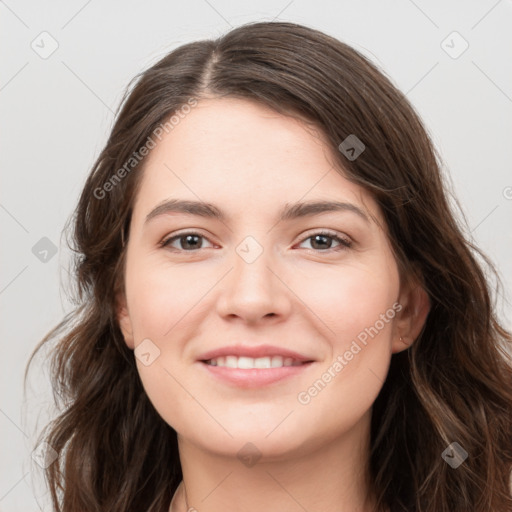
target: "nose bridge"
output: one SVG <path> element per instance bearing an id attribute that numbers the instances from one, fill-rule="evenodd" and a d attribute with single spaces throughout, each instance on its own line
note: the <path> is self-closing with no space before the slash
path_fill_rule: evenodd
<path id="1" fill-rule="evenodd" d="M 272 265 L 271 248 L 267 245 L 265 246 L 259 242 L 252 236 L 248 236 L 235 248 L 238 257 L 234 258 L 235 272 L 238 281 L 245 281 L 251 284 L 260 287 L 264 285 L 266 286 L 270 284 L 268 279 L 271 274 L 268 267 Z"/>
<path id="2" fill-rule="evenodd" d="M 233 259 L 234 271 L 233 282 L 235 294 L 239 288 L 247 297 L 255 296 L 252 298 L 261 300 L 265 294 L 271 296 L 272 278 L 272 273 L 269 269 L 272 265 L 271 249 L 268 245 L 264 246 L 264 241 L 261 242 L 252 235 L 247 235 L 235 248 L 236 255 Z"/>
<path id="3" fill-rule="evenodd" d="M 275 263 L 272 249 L 260 242 L 253 236 L 247 236 L 236 246 L 232 261 L 233 270 L 223 289 L 222 296 L 219 302 L 219 312 L 224 315 L 235 315 L 249 319 L 256 320 L 270 314 L 283 314 L 286 309 L 286 295 L 283 290 L 284 286 L 271 270 Z"/>

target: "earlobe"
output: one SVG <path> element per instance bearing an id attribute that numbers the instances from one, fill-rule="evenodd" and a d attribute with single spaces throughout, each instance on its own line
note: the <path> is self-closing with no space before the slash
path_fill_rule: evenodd
<path id="1" fill-rule="evenodd" d="M 118 299 L 116 309 L 117 319 L 119 326 L 124 338 L 126 344 L 132 351 L 135 347 L 134 346 L 133 331 L 130 317 L 126 303 L 126 299 L 123 297 Z"/>
<path id="2" fill-rule="evenodd" d="M 400 303 L 403 307 L 397 316 L 394 330 L 395 334 L 392 344 L 392 353 L 397 353 L 410 347 L 420 334 L 425 324 L 430 308 L 430 302 L 428 294 L 420 284 L 416 284 L 411 286 L 401 299 Z"/>

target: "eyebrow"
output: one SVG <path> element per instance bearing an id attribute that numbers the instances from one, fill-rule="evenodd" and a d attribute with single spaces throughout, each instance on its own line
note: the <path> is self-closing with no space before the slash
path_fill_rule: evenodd
<path id="1" fill-rule="evenodd" d="M 364 220 L 369 223 L 369 219 L 362 209 L 352 203 L 333 201 L 311 201 L 299 203 L 286 203 L 278 216 L 279 221 L 286 221 L 299 218 L 308 217 L 328 212 L 351 212 L 356 214 Z M 172 213 L 183 213 L 208 218 L 218 219 L 223 222 L 227 220 L 227 216 L 224 212 L 214 205 L 210 203 L 201 201 L 189 200 L 170 199 L 164 201 L 158 205 L 146 216 L 145 225 L 152 219 L 156 217 Z"/>

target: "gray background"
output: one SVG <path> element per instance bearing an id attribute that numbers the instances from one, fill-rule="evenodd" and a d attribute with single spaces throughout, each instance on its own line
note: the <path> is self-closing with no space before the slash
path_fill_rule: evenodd
<path id="1" fill-rule="evenodd" d="M 0 464 L 0 512 L 49 510 L 38 470 L 30 455 L 36 431 L 51 413 L 51 392 L 45 380 L 46 368 L 41 364 L 36 367 L 24 400 L 22 382 L 24 366 L 35 344 L 72 308 L 66 297 L 69 252 L 61 234 L 89 170 L 105 142 L 113 120 L 113 113 L 130 78 L 172 49 L 191 40 L 217 37 L 233 27 L 252 20 L 278 20 L 304 23 L 345 41 L 376 62 L 408 97 L 419 112 L 443 158 L 455 192 L 464 209 L 471 238 L 485 250 L 500 270 L 508 296 L 498 296 L 499 313 L 511 329 L 510 286 L 512 282 L 512 176 L 509 168 L 512 155 L 512 2 L 505 0 L 457 1 L 310 1 L 300 0 L 232 2 L 228 0 L 192 0 L 188 2 L 163 2 L 78 0 L 45 2 L 0 1 L 1 44 L 0 105 L 2 123 L 0 221 L 2 232 L 2 258 L 0 268 L 1 341 Z M 456 30 L 470 46 L 458 56 L 464 42 L 452 35 Z M 56 254 L 44 253 L 50 242 L 57 248 Z"/>

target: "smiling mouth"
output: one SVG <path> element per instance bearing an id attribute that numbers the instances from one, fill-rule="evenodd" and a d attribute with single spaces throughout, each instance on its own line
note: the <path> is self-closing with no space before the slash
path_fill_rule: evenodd
<path id="1" fill-rule="evenodd" d="M 244 389 L 266 388 L 266 386 L 291 378 L 297 377 L 316 363 L 312 360 L 302 361 L 289 357 L 285 357 L 276 355 L 254 358 L 243 356 L 228 355 L 206 360 L 199 360 L 200 364 L 209 375 L 228 385 Z"/>
<path id="2" fill-rule="evenodd" d="M 302 361 L 289 357 L 285 357 L 278 355 L 255 358 L 243 356 L 228 355 L 202 361 L 204 363 L 210 366 L 214 366 L 237 369 L 265 369 L 286 367 L 295 366 L 301 366 L 313 361 Z"/>

